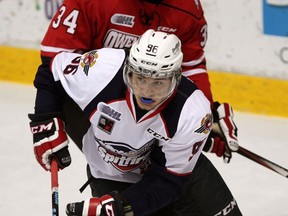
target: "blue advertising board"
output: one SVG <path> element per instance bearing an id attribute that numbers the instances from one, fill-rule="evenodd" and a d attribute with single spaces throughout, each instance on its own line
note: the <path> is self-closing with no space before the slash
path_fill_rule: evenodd
<path id="1" fill-rule="evenodd" d="M 264 34 L 279 36 L 288 37 L 288 0 L 263 0 L 263 20 Z"/>

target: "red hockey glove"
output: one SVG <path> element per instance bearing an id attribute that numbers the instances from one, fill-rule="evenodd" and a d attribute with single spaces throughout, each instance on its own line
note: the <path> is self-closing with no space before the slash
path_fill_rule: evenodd
<path id="1" fill-rule="evenodd" d="M 28 114 L 31 121 L 30 124 L 31 131 L 33 135 L 34 149 L 34 153 L 37 160 L 40 165 L 46 170 L 50 170 L 50 157 L 54 157 L 57 160 L 59 168 L 62 169 L 70 165 L 71 161 L 70 154 L 68 150 L 68 144 L 69 142 L 65 131 L 64 130 L 64 122 L 54 114 Z"/>
<path id="2" fill-rule="evenodd" d="M 129 216 L 133 216 L 132 210 L 130 205 L 126 202 L 123 202 L 120 197 L 118 192 L 114 191 L 109 194 L 103 196 L 99 198 L 97 197 L 90 198 L 86 200 L 81 202 L 71 203 L 67 204 L 66 208 L 66 212 L 67 216 Z"/>
<path id="3" fill-rule="evenodd" d="M 212 132 L 211 131 L 203 149 L 206 152 L 215 153 L 218 157 L 222 157 L 224 155 L 225 147 L 226 143 L 225 142 L 219 135 Z"/>
<path id="4" fill-rule="evenodd" d="M 223 156 L 224 162 L 229 163 L 232 157 L 231 152 L 236 151 L 239 149 L 237 134 L 237 128 L 233 120 L 234 114 L 231 106 L 227 103 L 219 104 L 218 102 L 214 102 L 214 109 L 213 113 L 214 117 L 214 121 L 211 133 L 207 142 L 207 146 L 204 149 L 208 152 L 213 152 L 217 154 L 217 156 Z M 224 148 L 223 146 L 224 143 Z"/>

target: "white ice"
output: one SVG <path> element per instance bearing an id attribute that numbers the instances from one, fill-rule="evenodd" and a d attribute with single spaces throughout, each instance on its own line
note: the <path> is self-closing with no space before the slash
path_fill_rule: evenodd
<path id="1" fill-rule="evenodd" d="M 1 147 L 0 154 L 0 216 L 7 216 L 25 215 L 34 216 L 44 216 L 52 215 L 51 210 L 51 206 L 50 173 L 43 170 L 37 163 L 34 157 L 32 143 L 32 137 L 29 127 L 28 113 L 33 111 L 35 92 L 34 88 L 30 86 L 0 82 L 0 87 L 0 143 Z M 288 216 L 288 179 L 236 153 L 234 153 L 230 164 L 224 164 L 222 159 L 210 154 L 208 156 L 222 175 L 235 197 L 239 205 L 244 216 Z M 242 146 L 288 169 L 288 119 L 236 112 L 235 117 L 239 131 L 239 141 Z M 85 164 L 85 159 L 78 149 L 73 144 L 69 146 L 73 162 L 69 168 L 60 171 L 59 176 L 59 189 L 60 215 L 65 216 L 65 207 L 68 202 L 79 201 L 87 198 L 90 194 L 90 188 L 87 188 L 82 195 L 78 190 L 86 180 Z"/>

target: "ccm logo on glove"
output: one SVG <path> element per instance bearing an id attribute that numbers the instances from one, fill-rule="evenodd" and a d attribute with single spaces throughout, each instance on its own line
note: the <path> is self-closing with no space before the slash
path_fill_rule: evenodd
<path id="1" fill-rule="evenodd" d="M 68 143 L 69 143 L 65 129 L 65 125 L 62 119 L 56 117 L 48 119 L 43 120 L 43 115 L 31 114 L 30 113 L 29 117 L 32 121 L 30 122 L 30 126 L 33 136 L 34 148 L 34 152 L 36 159 L 41 166 L 46 170 L 50 170 L 51 157 L 53 157 L 57 160 L 59 168 L 62 169 L 70 165 L 71 161 L 70 154 L 68 150 Z"/>
<path id="2" fill-rule="evenodd" d="M 51 123 L 38 125 L 36 126 L 32 126 L 31 129 L 32 134 L 40 133 L 46 131 L 50 131 L 52 130 L 53 122 L 49 122 Z"/>

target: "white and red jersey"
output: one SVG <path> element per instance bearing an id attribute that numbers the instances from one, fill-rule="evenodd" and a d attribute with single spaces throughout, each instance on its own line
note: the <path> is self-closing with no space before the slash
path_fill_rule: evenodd
<path id="1" fill-rule="evenodd" d="M 174 179 L 179 177 L 176 182 L 180 184 L 180 179 L 191 174 L 211 129 L 212 121 L 210 103 L 204 95 L 193 82 L 183 77 L 177 89 L 173 95 L 155 108 L 139 116 L 139 109 L 135 103 L 132 94 L 128 91 L 123 78 L 123 64 L 125 60 L 125 51 L 121 49 L 102 48 L 82 55 L 74 53 L 61 52 L 52 60 L 51 69 L 55 81 L 60 81 L 65 91 L 80 107 L 89 118 L 91 125 L 83 139 L 83 151 L 90 166 L 92 175 L 96 178 L 100 178 L 133 183 L 146 181 L 148 193 L 153 197 L 154 191 L 149 191 L 150 178 L 142 178 L 146 173 L 148 167 L 158 166 L 157 173 L 164 172 L 159 176 L 153 177 L 153 182 L 162 182 L 157 187 L 163 194 L 172 193 L 174 189 L 179 196 L 181 192 L 171 186 L 171 191 L 165 191 L 169 186 L 170 178 Z M 128 199 L 144 203 L 139 192 L 138 196 Z M 133 192 L 131 197 L 138 193 Z M 164 195 L 161 199 L 165 199 Z"/>
<path id="2" fill-rule="evenodd" d="M 213 102 L 209 81 L 206 69 L 206 63 L 203 49 L 207 40 L 207 24 L 203 14 L 201 3 L 197 0 L 165 0 L 158 4 L 137 0 L 64 0 L 58 11 L 52 19 L 48 30 L 41 44 L 41 56 L 52 57 L 60 51 L 68 51 L 72 52 L 79 49 L 87 51 L 104 47 L 121 48 L 130 48 L 134 41 L 148 29 L 152 29 L 175 34 L 179 37 L 182 43 L 182 52 L 184 53 L 183 68 L 183 75 L 194 81 L 198 87 L 202 90 L 208 99 Z"/>

